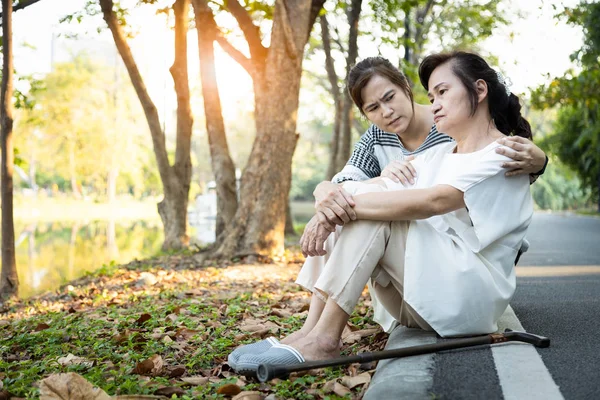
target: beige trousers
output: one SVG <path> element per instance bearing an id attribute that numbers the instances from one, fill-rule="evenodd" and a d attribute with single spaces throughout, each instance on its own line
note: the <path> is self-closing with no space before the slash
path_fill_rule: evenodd
<path id="1" fill-rule="evenodd" d="M 347 314 L 351 314 L 370 278 L 376 296 L 385 309 L 402 325 L 431 331 L 433 330 L 403 299 L 404 283 L 404 261 L 409 222 L 405 221 L 382 222 L 378 221 L 357 220 L 342 227 L 338 226 L 336 231 L 330 235 L 325 244 L 327 255 L 307 258 L 298 276 L 296 282 L 314 294 L 324 302 L 332 298 Z M 374 191 L 379 189 L 374 187 L 367 190 Z"/>

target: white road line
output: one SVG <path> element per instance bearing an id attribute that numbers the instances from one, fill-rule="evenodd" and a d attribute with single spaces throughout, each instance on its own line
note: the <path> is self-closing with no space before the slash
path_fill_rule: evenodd
<path id="1" fill-rule="evenodd" d="M 532 400 L 565 400 L 534 346 L 515 342 L 492 346 L 492 352 L 497 372 L 505 400 L 519 400 L 523 399 Z M 507 328 L 517 331 L 525 331 L 510 305 L 498 322 L 500 332 Z"/>
<path id="2" fill-rule="evenodd" d="M 434 354 L 423 355 L 405 358 L 391 359 L 379 361 L 377 370 L 363 399 L 368 400 L 395 400 L 399 399 L 424 400 L 431 400 L 430 390 L 433 385 Z M 428 332 L 418 329 L 414 329 L 398 326 L 392 331 L 385 349 L 392 349 L 437 343 L 437 335 L 433 332 Z"/>

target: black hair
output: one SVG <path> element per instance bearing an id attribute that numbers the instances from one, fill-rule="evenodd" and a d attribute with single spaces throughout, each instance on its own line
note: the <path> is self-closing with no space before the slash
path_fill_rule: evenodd
<path id="1" fill-rule="evenodd" d="M 369 57 L 362 60 L 352 67 L 348 75 L 347 82 L 347 87 L 350 95 L 353 101 L 364 116 L 363 108 L 364 102 L 362 98 L 362 90 L 368 83 L 372 77 L 378 75 L 387 79 L 401 88 L 413 104 L 413 94 L 406 76 L 387 59 L 383 57 L 378 56 L 376 57 Z"/>
<path id="2" fill-rule="evenodd" d="M 434 70 L 443 64 L 450 63 L 452 72 L 458 77 L 467 90 L 471 106 L 471 116 L 475 113 L 478 106 L 478 96 L 476 86 L 476 81 L 481 79 L 485 81 L 488 87 L 488 105 L 490 114 L 493 119 L 497 129 L 507 136 L 514 135 L 532 139 L 530 123 L 521 115 L 521 105 L 518 97 L 512 93 L 508 93 L 505 84 L 501 82 L 497 72 L 489 66 L 487 62 L 480 56 L 476 54 L 462 51 L 433 54 L 426 57 L 419 66 L 419 77 L 424 89 L 429 90 L 428 85 L 429 79 Z"/>

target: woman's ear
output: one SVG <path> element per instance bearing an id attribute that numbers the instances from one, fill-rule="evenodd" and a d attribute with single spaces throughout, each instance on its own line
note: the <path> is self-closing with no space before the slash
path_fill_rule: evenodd
<path id="1" fill-rule="evenodd" d="M 475 82 L 475 85 L 478 97 L 478 102 L 480 103 L 481 102 L 487 97 L 488 93 L 488 88 L 487 83 L 484 79 L 480 79 Z"/>

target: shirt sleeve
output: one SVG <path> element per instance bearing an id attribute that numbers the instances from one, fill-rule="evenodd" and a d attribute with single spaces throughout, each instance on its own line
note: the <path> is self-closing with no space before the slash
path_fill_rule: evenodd
<path id="1" fill-rule="evenodd" d="M 522 176 L 506 177 L 504 168 L 499 165 L 508 158 L 495 152 L 494 148 L 479 157 L 475 157 L 463 165 L 459 165 L 450 173 L 443 173 L 438 183 L 453 186 L 464 193 L 464 200 L 470 223 L 465 223 L 464 219 L 458 218 L 456 212 L 444 215 L 443 219 L 456 235 L 460 237 L 474 252 L 479 252 L 494 243 L 502 242 L 502 245 L 517 250 L 521 245 L 522 235 L 514 235 L 528 225 L 533 213 L 533 204 L 530 193 L 528 176 Z"/>
<path id="2" fill-rule="evenodd" d="M 341 183 L 345 181 L 362 181 L 380 176 L 381 172 L 381 167 L 374 153 L 372 128 L 369 128 L 356 144 L 349 160 L 344 168 L 332 178 L 332 183 Z"/>
<path id="3" fill-rule="evenodd" d="M 448 155 L 448 160 L 443 164 L 436 183 L 450 185 L 463 192 L 467 192 L 469 188 L 484 180 L 507 170 L 501 166 L 503 162 L 511 160 L 507 157 L 495 152 L 496 148 L 502 146 L 498 144 L 498 146 L 491 146 L 481 154 L 471 154 L 466 157 L 462 157 L 462 155 Z"/>

